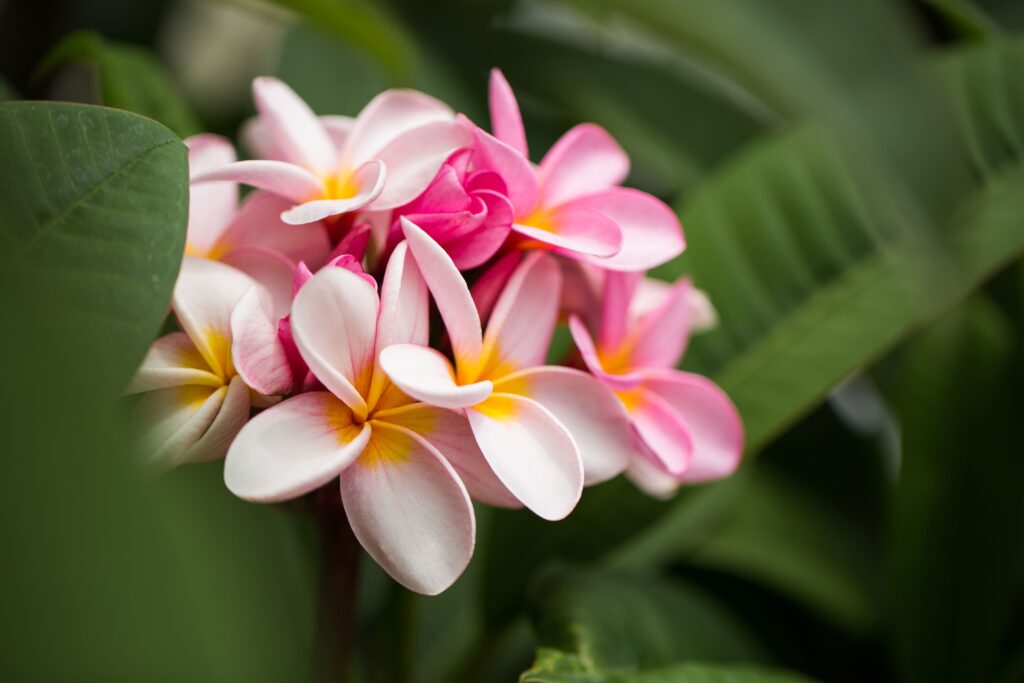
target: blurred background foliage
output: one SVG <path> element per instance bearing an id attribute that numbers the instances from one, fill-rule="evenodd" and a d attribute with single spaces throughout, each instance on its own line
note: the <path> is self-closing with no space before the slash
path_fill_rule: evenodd
<path id="1" fill-rule="evenodd" d="M 324 641 L 320 538 L 302 511 L 246 505 L 223 490 L 219 464 L 186 468 L 156 482 L 142 474 L 124 430 L 117 392 L 158 330 L 181 254 L 187 196 L 184 147 L 176 139 L 204 129 L 232 136 L 251 111 L 248 82 L 263 72 L 282 76 L 321 113 L 353 114 L 381 88 L 419 87 L 486 123 L 486 76 L 492 65 L 502 68 L 520 99 L 535 156 L 572 124 L 589 119 L 607 127 L 632 155 L 631 183 L 671 201 L 685 224 L 689 251 L 656 275 L 690 274 L 719 310 L 720 327 L 693 340 L 683 365 L 708 374 L 731 394 L 743 414 L 750 441 L 746 463 L 730 481 L 686 489 L 667 502 L 647 499 L 621 479 L 590 489 L 570 519 L 553 525 L 520 512 L 479 509 L 479 546 L 467 574 L 447 593 L 430 599 L 403 591 L 370 562 L 363 562 L 351 680 L 370 682 L 727 683 L 823 681 L 1024 681 L 1024 429 L 1024 157 L 1024 4 L 1011 0 L 775 0 L 435 0 L 152 0 L 0 0 L 0 286 L 5 302 L 3 425 L 8 465 L 3 506 L 4 680 L 311 680 L 326 677 L 336 644 Z M 70 105 L 12 103 L 23 98 L 97 103 L 150 117 Z"/>

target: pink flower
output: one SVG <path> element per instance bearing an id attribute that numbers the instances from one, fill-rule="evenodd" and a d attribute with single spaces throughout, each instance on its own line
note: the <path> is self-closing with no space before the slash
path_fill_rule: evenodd
<path id="1" fill-rule="evenodd" d="M 441 165 L 453 152 L 470 144 L 471 135 L 454 120 L 453 112 L 444 104 L 419 92 L 393 89 L 376 96 L 353 121 L 342 117 L 317 118 L 307 104 L 286 85 L 275 78 L 263 77 L 254 80 L 253 93 L 260 120 L 249 127 L 246 135 L 254 151 L 264 159 L 235 162 L 193 178 L 193 182 L 228 180 L 248 184 L 271 192 L 295 204 L 280 215 L 285 224 L 303 224 L 358 210 L 388 210 L 410 202 L 432 182 Z"/>
<path id="2" fill-rule="evenodd" d="M 186 257 L 173 293 L 172 308 L 184 331 L 171 333 L 155 341 L 128 388 L 126 393 L 144 393 L 137 405 L 137 418 L 147 428 L 143 438 L 155 464 L 169 469 L 186 462 L 201 462 L 224 457 L 229 445 L 248 418 L 251 404 L 266 405 L 268 399 L 253 394 L 237 371 L 234 356 L 235 304 L 249 293 L 260 297 L 262 288 L 240 271 L 215 261 Z"/>
<path id="3" fill-rule="evenodd" d="M 231 182 L 192 185 L 190 193 L 189 216 L 186 240 L 186 254 L 197 257 L 219 260 L 243 271 L 272 290 L 278 289 L 283 277 L 286 282 L 295 261 L 304 261 L 318 268 L 324 263 L 331 248 L 325 226 L 321 223 L 298 226 L 285 225 L 280 219 L 281 212 L 291 206 L 287 201 L 266 192 L 254 192 L 238 207 L 238 184 Z M 220 136 L 202 134 L 184 140 L 189 149 L 190 174 L 195 177 L 234 162 L 235 152 L 229 142 Z"/>
<path id="4" fill-rule="evenodd" d="M 744 440 L 741 419 L 729 398 L 718 386 L 703 376 L 675 369 L 683 354 L 695 322 L 707 323 L 711 310 L 705 298 L 696 294 L 687 278 L 670 285 L 634 274 L 608 272 L 605 278 L 597 345 L 580 317 L 570 317 L 570 330 L 589 370 L 616 393 L 629 414 L 636 435 L 635 446 L 628 473 L 637 484 L 654 495 L 668 495 L 681 484 L 702 482 L 725 477 L 736 469 L 741 458 Z"/>
<path id="5" fill-rule="evenodd" d="M 490 102 L 493 136 L 463 120 L 475 133 L 474 163 L 478 169 L 495 171 L 503 180 L 515 214 L 513 229 L 527 245 L 541 246 L 563 255 L 593 263 L 605 269 L 621 271 L 641 271 L 661 264 L 679 255 L 685 247 L 681 226 L 673 212 L 662 202 L 647 193 L 619 186 L 628 174 L 629 161 L 624 151 L 605 130 L 594 124 L 579 125 L 567 132 L 548 152 L 537 167 L 530 164 L 523 125 L 515 96 L 499 70 L 493 70 L 490 83 Z"/>
<path id="6" fill-rule="evenodd" d="M 595 483 L 613 477 L 625 469 L 631 448 L 631 436 L 625 414 L 612 393 L 581 371 L 543 365 L 557 317 L 560 276 L 555 260 L 543 253 L 530 254 L 516 269 L 495 304 L 485 335 L 468 288 L 448 254 L 417 226 L 402 218 L 404 234 L 444 320 L 454 353 L 456 369 L 440 352 L 412 342 L 387 346 L 380 355 L 380 364 L 399 388 L 410 396 L 430 405 L 419 409 L 428 422 L 443 415 L 447 430 L 479 448 L 463 448 L 452 461 L 476 499 L 496 505 L 522 504 L 545 519 L 561 519 L 577 504 L 584 483 Z"/>
<path id="7" fill-rule="evenodd" d="M 245 425 L 229 449 L 225 465 L 225 481 L 230 491 L 247 500 L 270 502 L 296 498 L 340 478 L 342 502 L 354 533 L 365 549 L 390 575 L 409 589 L 426 594 L 440 593 L 460 575 L 468 562 L 474 547 L 475 519 L 468 492 L 447 457 L 464 445 L 457 438 L 451 446 L 427 439 L 426 432 L 436 433 L 439 424 L 419 425 L 416 405 L 391 382 L 375 360 L 380 351 L 391 344 L 428 342 L 428 291 L 420 273 L 404 245 L 399 245 L 389 261 L 379 297 L 373 284 L 345 267 L 325 267 L 301 287 L 291 309 L 291 330 L 301 355 L 325 390 L 304 392 L 264 411 Z"/>

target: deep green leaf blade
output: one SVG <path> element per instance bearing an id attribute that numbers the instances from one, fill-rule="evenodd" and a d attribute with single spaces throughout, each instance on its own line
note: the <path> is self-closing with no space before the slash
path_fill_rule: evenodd
<path id="1" fill-rule="evenodd" d="M 164 316 L 184 247 L 188 195 L 187 150 L 175 135 L 161 125 L 134 114 L 97 107 L 68 104 L 18 102 L 0 104 L 0 168 L 6 181 L 0 185 L 0 249 L 21 275 L 22 285 L 49 297 L 51 334 L 65 335 L 74 330 L 85 356 L 99 360 L 110 371 L 105 377 L 108 391 L 119 392 L 143 357 Z"/>

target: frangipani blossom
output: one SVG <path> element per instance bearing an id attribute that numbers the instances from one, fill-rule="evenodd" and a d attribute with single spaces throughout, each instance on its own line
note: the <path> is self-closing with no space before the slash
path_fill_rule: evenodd
<path id="1" fill-rule="evenodd" d="M 593 124 L 579 124 L 559 139 L 535 168 L 529 161 L 527 143 L 517 102 L 508 83 L 498 70 L 493 70 L 490 83 L 490 104 L 493 136 L 463 120 L 475 132 L 474 162 L 478 168 L 494 171 L 503 178 L 515 215 L 513 229 L 527 245 L 541 246 L 560 254 L 590 262 L 605 269 L 621 271 L 641 271 L 665 263 L 681 253 L 685 246 L 681 225 L 673 212 L 663 202 L 644 192 L 619 186 L 629 172 L 629 159 L 617 142 L 602 128 Z"/>
<path id="2" fill-rule="evenodd" d="M 451 153 L 470 144 L 471 134 L 454 120 L 454 113 L 443 103 L 424 94 L 407 90 L 388 90 L 374 98 L 350 124 L 343 116 L 320 120 L 297 94 L 276 78 L 261 77 L 254 80 L 253 93 L 261 124 L 249 129 L 250 144 L 271 158 L 231 163 L 193 178 L 193 182 L 228 180 L 248 184 L 280 196 L 295 205 L 281 213 L 281 219 L 288 224 L 302 224 L 353 211 L 394 209 L 415 199 L 430 183 Z"/>
<path id="3" fill-rule="evenodd" d="M 380 355 L 380 364 L 405 394 L 436 407 L 430 415 L 437 416 L 445 409 L 454 411 L 444 418 L 475 438 L 479 452 L 461 451 L 453 461 L 475 498 L 500 505 L 511 496 L 545 519 L 561 519 L 575 507 L 584 483 L 595 483 L 615 476 L 625 468 L 632 446 L 625 414 L 612 394 L 584 373 L 568 368 L 543 366 L 558 314 L 559 269 L 553 258 L 539 251 L 530 255 L 518 266 L 496 302 L 485 335 L 469 289 L 448 254 L 417 226 L 403 218 L 403 228 L 409 248 L 418 263 L 447 328 L 455 359 L 455 370 L 441 353 L 416 343 L 389 345 Z M 500 483 L 480 479 L 489 469 Z"/>
<path id="4" fill-rule="evenodd" d="M 190 193 L 189 216 L 186 240 L 186 253 L 192 256 L 219 260 L 242 270 L 262 283 L 278 262 L 287 264 L 302 260 L 318 268 L 325 260 L 331 248 L 325 227 L 319 223 L 301 226 L 289 226 L 280 221 L 280 214 L 291 205 L 286 200 L 265 192 L 254 192 L 238 207 L 238 185 L 232 181 L 192 185 Z M 225 138 L 209 134 L 201 134 L 184 140 L 189 150 L 190 175 L 194 178 L 234 162 L 236 158 L 233 147 Z"/>
<path id="5" fill-rule="evenodd" d="M 654 495 L 668 495 L 681 484 L 709 481 L 730 475 L 739 464 L 744 442 L 742 422 L 731 400 L 717 385 L 700 375 L 675 369 L 685 350 L 696 316 L 709 316 L 705 298 L 695 297 L 689 280 L 683 279 L 672 285 L 644 279 L 640 274 L 607 273 L 596 345 L 583 321 L 577 316 L 570 317 L 570 331 L 591 373 L 614 391 L 629 413 L 637 439 L 628 474 L 638 485 Z"/>
<path id="6" fill-rule="evenodd" d="M 403 243 L 391 255 L 378 298 L 376 288 L 362 276 L 344 267 L 325 267 L 301 287 L 291 309 L 291 332 L 306 364 L 326 390 L 304 392 L 264 411 L 247 424 L 232 444 L 225 463 L 225 483 L 240 498 L 262 502 L 287 501 L 339 479 L 343 506 L 355 535 L 366 550 L 391 576 L 411 590 L 428 594 L 440 593 L 460 575 L 472 555 L 475 538 L 475 518 L 468 492 L 453 467 L 417 426 L 402 419 L 413 401 L 395 387 L 374 360 L 382 349 L 395 343 L 426 343 L 428 338 L 428 296 L 425 282 Z"/>
<path id="7" fill-rule="evenodd" d="M 244 273 L 215 261 L 186 257 L 173 292 L 172 308 L 183 330 L 171 333 L 155 341 L 126 391 L 130 393 L 144 393 L 137 405 L 137 418 L 148 428 L 143 438 L 155 463 L 169 469 L 186 462 L 202 462 L 223 457 L 229 445 L 248 418 L 251 403 L 265 404 L 267 399 L 253 393 L 236 371 L 233 356 L 232 316 L 237 302 L 250 292 L 258 296 L 262 288 Z"/>

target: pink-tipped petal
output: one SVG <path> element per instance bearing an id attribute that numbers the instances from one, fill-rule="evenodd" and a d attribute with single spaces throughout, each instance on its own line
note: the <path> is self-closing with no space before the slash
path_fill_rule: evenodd
<path id="1" fill-rule="evenodd" d="M 468 493 L 454 470 L 427 441 L 407 430 L 383 423 L 374 423 L 372 436 L 363 454 L 341 474 L 341 496 L 348 519 L 358 540 L 376 562 L 397 581 L 412 591 L 432 595 L 442 592 L 459 577 L 469 562 L 475 543 L 475 516 Z"/>
<path id="2" fill-rule="evenodd" d="M 311 171 L 318 176 L 333 171 L 339 154 L 331 138 L 308 105 L 289 87 L 278 79 L 269 77 L 259 77 L 253 81 L 253 95 L 257 110 L 266 125 L 275 149 L 288 161 Z"/>
<path id="3" fill-rule="evenodd" d="M 328 261 L 342 255 L 347 254 L 351 255 L 358 261 L 362 261 L 366 253 L 371 236 L 371 224 L 363 222 L 353 226 L 338 243 L 329 255 Z"/>
<path id="4" fill-rule="evenodd" d="M 616 349 L 627 340 L 630 323 L 630 308 L 638 285 L 642 278 L 640 274 L 607 272 L 603 286 L 600 318 L 599 343 L 604 349 Z"/>
<path id="5" fill-rule="evenodd" d="M 338 115 L 322 115 L 318 117 L 322 126 L 334 144 L 335 149 L 340 153 L 344 148 L 355 124 L 355 120 L 353 117 Z"/>
<path id="6" fill-rule="evenodd" d="M 245 273 L 262 286 L 270 296 L 268 314 L 275 322 L 290 312 L 292 297 L 291 291 L 294 268 L 294 263 L 279 252 L 261 247 L 243 247 L 228 252 L 222 257 L 221 261 Z"/>
<path id="7" fill-rule="evenodd" d="M 682 483 L 680 479 L 664 471 L 660 466 L 655 464 L 645 455 L 637 454 L 630 462 L 626 475 L 634 484 L 648 495 L 660 499 L 668 499 L 675 493 Z"/>
<path id="8" fill-rule="evenodd" d="M 549 366 L 526 370 L 496 382 L 495 391 L 526 396 L 546 408 L 569 432 L 576 444 L 583 463 L 585 485 L 592 485 L 611 479 L 624 471 L 634 451 L 634 437 L 629 419 L 621 403 L 612 392 L 588 374 L 570 368 Z"/>
<path id="9" fill-rule="evenodd" d="M 430 237 L 417 226 L 403 217 L 400 222 L 410 249 L 435 301 L 447 328 L 458 366 L 475 363 L 480 359 L 482 347 L 482 332 L 479 317 L 465 281 L 446 252 Z"/>
<path id="10" fill-rule="evenodd" d="M 255 159 L 286 160 L 281 151 L 277 148 L 266 124 L 260 117 L 256 116 L 246 120 L 242 125 L 240 135 L 243 145 L 248 152 L 250 157 Z M 318 116 L 319 121 L 334 144 L 336 150 L 342 149 L 354 123 L 354 119 L 346 116 L 328 115 Z"/>
<path id="11" fill-rule="evenodd" d="M 587 256 L 606 258 L 615 255 L 622 247 L 622 234 L 618 225 L 606 215 L 598 211 L 570 206 L 559 209 L 545 218 L 544 225 L 533 225 L 526 223 L 517 223 L 513 225 L 513 230 L 521 235 L 555 248 L 565 255 L 574 257 Z"/>
<path id="12" fill-rule="evenodd" d="M 372 373 L 375 335 L 379 304 L 377 295 L 373 288 L 357 275 L 345 269 L 332 267 L 323 269 L 304 285 L 295 298 L 291 316 L 291 330 L 298 349 L 312 372 L 323 385 L 349 406 L 360 420 L 368 413 L 363 393 L 368 389 Z"/>
<path id="13" fill-rule="evenodd" d="M 473 136 L 464 127 L 452 121 L 433 121 L 405 132 L 390 142 L 376 154 L 376 158 L 383 162 L 388 169 L 387 181 L 381 194 L 373 203 L 372 210 L 394 209 L 411 201 L 422 193 L 436 176 L 443 163 L 456 151 L 471 144 Z"/>
<path id="14" fill-rule="evenodd" d="M 281 317 L 272 315 L 270 298 L 260 287 L 252 287 L 240 300 L 233 311 L 231 319 L 232 338 L 232 358 L 236 370 L 248 386 L 264 396 L 287 394 L 293 386 L 294 378 L 288 357 L 278 335 L 278 322 Z"/>
<path id="15" fill-rule="evenodd" d="M 588 370 L 604 384 L 615 390 L 624 390 L 633 388 L 640 384 L 643 379 L 642 375 L 636 372 L 627 373 L 620 375 L 608 373 L 604 368 L 591 336 L 585 325 L 578 316 L 573 315 L 569 317 L 568 326 L 573 340 Z"/>
<path id="16" fill-rule="evenodd" d="M 299 225 L 322 220 L 328 217 L 363 209 L 373 202 L 381 193 L 385 186 L 387 175 L 386 167 L 379 161 L 371 160 L 361 165 L 354 173 L 354 181 L 359 190 L 354 196 L 340 199 L 320 199 L 299 204 L 281 215 L 281 220 L 290 225 Z"/>
<path id="17" fill-rule="evenodd" d="M 187 250 L 196 255 L 206 255 L 229 224 L 237 209 L 238 189 L 234 183 L 218 183 L 210 185 L 201 185 L 191 188 L 189 202 L 189 215 L 187 233 Z M 236 161 L 236 154 L 230 142 L 223 137 L 209 134 L 201 134 L 189 138 L 184 141 L 188 149 L 190 177 L 222 168 Z"/>
<path id="18" fill-rule="evenodd" d="M 521 261 L 521 251 L 512 251 L 501 257 L 484 272 L 476 281 L 471 289 L 472 297 L 482 320 L 488 319 L 499 296 Z"/>
<path id="19" fill-rule="evenodd" d="M 682 476 L 683 481 L 690 483 L 709 481 L 730 475 L 739 465 L 744 447 L 744 436 L 741 418 L 728 396 L 715 384 L 706 378 L 699 375 L 674 370 L 652 371 L 644 384 L 645 388 L 659 397 L 673 408 L 686 424 L 693 438 L 693 456 L 690 464 Z"/>
<path id="20" fill-rule="evenodd" d="M 185 385 L 203 385 L 217 388 L 223 384 L 222 379 L 212 372 L 208 364 L 185 332 L 173 332 L 158 339 L 153 343 L 125 391 L 126 395 Z"/>
<path id="21" fill-rule="evenodd" d="M 468 234 L 456 238 L 444 244 L 444 248 L 448 252 L 457 268 L 464 271 L 479 267 L 489 260 L 501 247 L 505 242 L 510 232 L 510 224 L 493 224 L 486 222 L 480 227 Z"/>
<path id="22" fill-rule="evenodd" d="M 230 348 L 231 342 L 230 318 L 235 305 L 254 283 L 247 275 L 231 267 L 215 261 L 187 257 L 183 260 L 181 270 L 172 297 L 172 307 L 180 324 L 214 373 L 224 378 L 231 372 Z"/>
<path id="23" fill-rule="evenodd" d="M 632 332 L 630 355 L 630 365 L 639 368 L 674 368 L 682 357 L 690 336 L 692 311 L 689 296 L 691 286 L 689 280 L 683 279 L 666 290 L 662 300 L 636 324 Z"/>
<path id="24" fill-rule="evenodd" d="M 506 185 L 506 194 L 514 207 L 516 215 L 524 216 L 532 212 L 537 203 L 539 188 L 536 172 L 526 157 L 513 148 L 477 127 L 465 118 L 463 125 L 470 126 L 474 134 L 474 162 L 478 168 L 496 173 Z"/>
<path id="25" fill-rule="evenodd" d="M 525 158 L 529 157 L 526 137 L 518 104 L 511 88 L 501 71 L 496 68 L 490 72 L 489 91 L 489 106 L 491 118 L 491 126 L 494 136 L 517 151 Z"/>
<path id="26" fill-rule="evenodd" d="M 370 438 L 371 428 L 367 425 L 354 424 L 350 410 L 333 395 L 323 391 L 300 394 L 266 410 L 249 421 L 231 445 L 225 462 L 224 477 L 228 489 L 238 497 L 251 501 L 274 502 L 292 499 L 314 490 L 334 479 L 360 455 Z"/>
<path id="27" fill-rule="evenodd" d="M 537 515 L 548 520 L 562 519 L 570 513 L 580 498 L 584 479 L 582 462 L 576 445 L 566 428 L 545 408 L 533 400 L 518 395 L 495 393 L 485 402 L 465 411 L 480 449 L 497 476 L 513 495 Z"/>
<path id="28" fill-rule="evenodd" d="M 633 388 L 623 399 L 634 427 L 641 440 L 658 463 L 670 474 L 679 477 L 685 473 L 693 461 L 695 443 L 693 435 L 688 425 L 670 403 L 660 396 L 644 388 Z"/>
<path id="29" fill-rule="evenodd" d="M 452 409 L 459 409 L 478 404 L 490 395 L 492 388 L 491 382 L 486 381 L 463 385 L 458 384 L 451 364 L 440 352 L 425 346 L 410 344 L 398 344 L 385 348 L 379 355 L 380 365 L 394 384 L 412 398 L 436 406 Z"/>
<path id="30" fill-rule="evenodd" d="M 218 251 L 225 253 L 238 247 L 262 247 L 279 252 L 293 261 L 305 261 L 311 268 L 318 269 L 326 262 L 331 247 L 325 226 L 319 223 L 297 226 L 285 224 L 281 219 L 281 214 L 294 206 L 293 202 L 265 191 L 257 191 L 248 196 L 232 222 L 218 242 Z"/>
<path id="31" fill-rule="evenodd" d="M 628 157 L 621 147 L 607 131 L 597 125 L 587 123 L 578 125 L 567 132 L 556 142 L 541 161 L 538 172 L 544 206 L 553 207 L 583 196 L 618 185 L 627 177 L 630 165 Z"/>
<path id="32" fill-rule="evenodd" d="M 461 411 L 453 411 L 421 403 L 415 403 L 380 414 L 375 418 L 410 430 L 425 438 L 452 465 L 473 499 L 486 504 L 506 508 L 521 508 L 522 504 L 508 490 L 496 476 L 479 448 L 466 417 Z"/>
<path id="33" fill-rule="evenodd" d="M 374 158 L 391 142 L 406 132 L 435 121 L 451 121 L 454 115 L 448 106 L 436 99 L 422 93 L 410 90 L 388 90 L 378 95 L 360 112 L 353 125 L 342 154 L 342 164 L 356 166 Z"/>
<path id="34" fill-rule="evenodd" d="M 614 256 L 594 260 L 596 264 L 605 269 L 625 271 L 641 271 L 650 269 L 667 262 L 681 254 L 686 247 L 682 227 L 674 212 L 662 201 L 644 192 L 630 188 L 616 187 L 575 199 L 570 206 L 600 211 L 613 220 L 622 230 L 622 249 Z"/>
<path id="35" fill-rule="evenodd" d="M 496 302 L 484 339 L 485 372 L 489 370 L 499 376 L 544 363 L 557 320 L 561 285 L 561 274 L 555 259 L 544 253 L 536 252 L 529 255 L 515 271 Z"/>
<path id="36" fill-rule="evenodd" d="M 235 162 L 226 166 L 199 174 L 191 179 L 192 185 L 218 181 L 228 181 L 246 184 L 275 194 L 295 202 L 303 202 L 322 195 L 325 188 L 318 178 L 307 170 L 297 165 L 283 161 L 265 160 L 247 160 Z"/>

